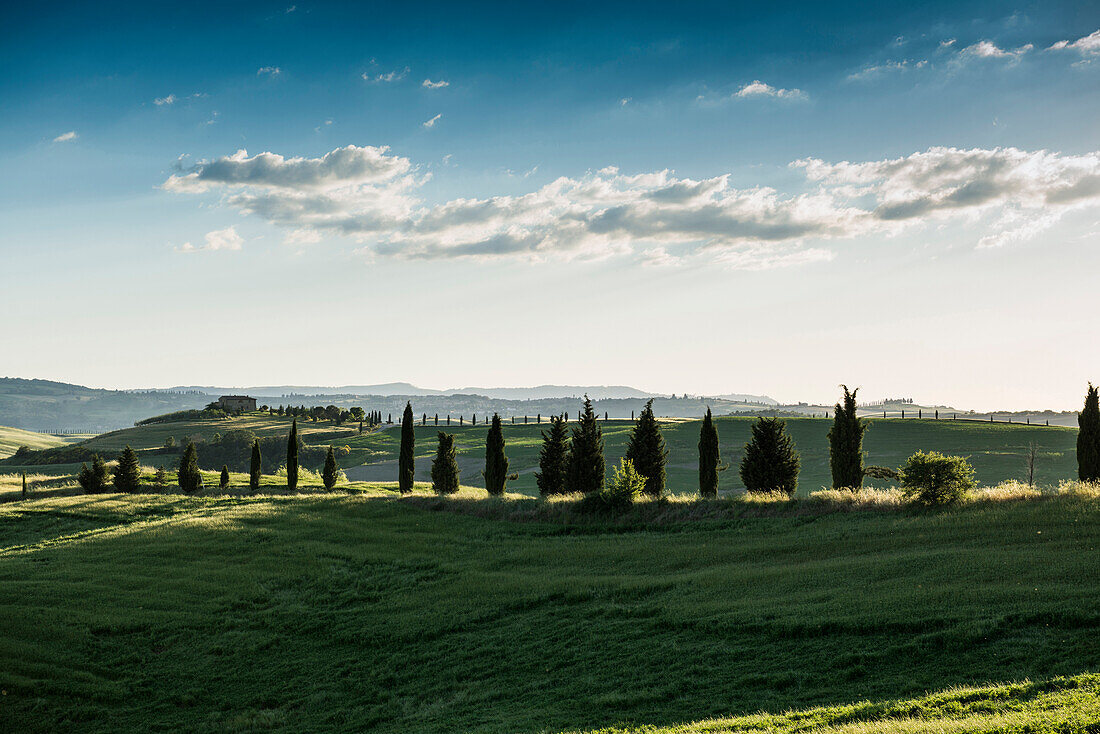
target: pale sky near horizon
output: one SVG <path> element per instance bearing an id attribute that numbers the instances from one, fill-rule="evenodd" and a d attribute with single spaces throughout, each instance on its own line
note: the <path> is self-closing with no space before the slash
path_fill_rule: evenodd
<path id="1" fill-rule="evenodd" d="M 1100 380 L 1100 5 L 1091 2 L 965 2 L 741 3 L 378 5 L 331 3 L 57 4 L 3 8 L 0 31 L 0 207 L 4 327 L 0 374 L 108 387 L 411 382 L 424 387 L 620 384 L 661 392 L 766 394 L 783 401 L 833 402 L 839 383 L 862 386 L 861 399 L 898 396 L 974 409 L 1078 409 L 1088 380 Z"/>

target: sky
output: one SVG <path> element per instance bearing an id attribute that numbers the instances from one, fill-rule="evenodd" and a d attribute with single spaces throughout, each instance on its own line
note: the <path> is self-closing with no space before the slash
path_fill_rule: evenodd
<path id="1" fill-rule="evenodd" d="M 0 375 L 52 379 L 100 387 L 293 384 L 336 385 L 407 381 L 426 387 L 624 384 L 662 393 L 763 393 L 784 401 L 833 402 L 840 383 L 862 387 L 861 398 L 901 397 L 974 409 L 1076 409 L 1089 380 L 1100 381 L 1100 4 L 1093 2 L 953 2 L 411 4 L 286 2 L 5 4 L 0 20 L 0 307 L 4 315 Z"/>

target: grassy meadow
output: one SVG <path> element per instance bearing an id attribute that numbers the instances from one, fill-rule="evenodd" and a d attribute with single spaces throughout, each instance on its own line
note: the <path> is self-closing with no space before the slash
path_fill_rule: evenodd
<path id="1" fill-rule="evenodd" d="M 897 467 L 916 450 L 934 450 L 970 457 L 979 483 L 989 485 L 1023 477 L 1025 452 L 1032 442 L 1039 448 L 1035 481 L 1048 486 L 1076 476 L 1075 450 L 1076 430 L 1067 428 L 948 420 L 872 419 L 864 443 L 868 464 Z M 80 444 L 113 458 L 127 443 L 142 451 L 143 464 L 174 467 L 179 455 L 155 453 L 170 436 L 180 445 L 190 438 L 200 443 L 235 429 L 249 430 L 261 437 L 286 435 L 291 420 L 264 414 L 252 414 L 227 420 L 205 420 L 147 425 L 100 435 Z M 305 444 L 334 446 L 349 479 L 374 482 L 395 480 L 400 431 L 397 425 L 359 434 L 356 425 L 301 421 L 298 428 Z M 484 486 L 482 474 L 487 425 L 420 426 L 416 428 L 416 480 L 429 482 L 438 431 L 454 432 L 463 485 Z M 792 418 L 785 421 L 801 454 L 800 494 L 805 495 L 830 484 L 827 434 L 832 421 L 822 418 Z M 668 487 L 676 495 L 696 493 L 699 421 L 677 419 L 662 421 L 662 430 L 669 449 Z M 508 487 L 514 492 L 537 494 L 535 479 L 543 425 L 503 424 L 511 470 L 519 475 Z M 726 417 L 716 419 L 723 460 L 730 468 L 720 474 L 720 490 L 741 489 L 737 467 L 753 418 Z M 609 469 L 624 453 L 633 423 L 613 420 L 601 423 Z M 72 474 L 80 464 L 0 468 L 0 472 L 22 470 Z"/>
<path id="2" fill-rule="evenodd" d="M 13 455 L 19 447 L 24 446 L 34 449 L 41 449 L 62 446 L 77 441 L 88 438 L 88 436 L 60 436 L 42 433 L 4 426 L 0 426 L 0 459 Z"/>
<path id="3" fill-rule="evenodd" d="M 172 494 L 48 496 L 0 506 L 0 731 L 41 732 L 77 731 L 680 732 L 1092 732 L 1100 725 L 1100 495 L 1093 489 L 1021 499 L 1004 492 L 941 511 L 855 503 L 842 513 L 813 498 L 768 504 L 741 499 L 652 505 L 666 520 L 572 525 L 539 515 L 512 522 L 509 507 L 552 506 L 519 497 L 492 501 L 473 488 L 448 501 L 422 494 L 398 499 L 390 486 L 352 482 L 333 495 L 187 497 Z M 465 503 L 505 508 L 497 517 L 479 517 L 448 505 Z"/>

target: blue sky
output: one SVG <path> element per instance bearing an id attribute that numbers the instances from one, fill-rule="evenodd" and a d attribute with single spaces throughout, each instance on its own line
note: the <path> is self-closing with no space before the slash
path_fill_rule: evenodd
<path id="1" fill-rule="evenodd" d="M 1075 407 L 1086 379 L 1100 380 L 1100 347 L 1079 338 L 1097 329 L 1095 282 L 1100 218 L 1100 7 L 1092 3 L 891 3 L 733 4 L 362 5 L 295 3 L 50 5 L 4 8 L 0 29 L 0 184 L 7 341 L 0 372 L 108 386 L 289 383 L 338 384 L 407 380 L 428 386 L 624 383 L 666 392 L 759 392 L 790 400 L 831 400 L 837 383 L 861 384 L 867 397 L 903 394 L 970 407 Z"/>

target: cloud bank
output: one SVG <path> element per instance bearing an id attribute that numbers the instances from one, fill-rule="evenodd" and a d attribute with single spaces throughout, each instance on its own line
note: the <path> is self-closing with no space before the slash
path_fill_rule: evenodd
<path id="1" fill-rule="evenodd" d="M 932 148 L 900 158 L 860 162 L 828 162 L 811 157 L 790 164 L 805 177 L 799 190 L 785 193 L 766 187 L 733 187 L 728 174 L 702 179 L 680 178 L 669 170 L 627 175 L 612 167 L 558 179 L 525 194 L 457 199 L 429 206 L 415 195 L 422 183 L 410 161 L 382 147 L 347 146 L 317 158 L 288 158 L 269 152 L 250 157 L 244 150 L 169 177 L 163 187 L 174 192 L 221 191 L 224 203 L 292 231 L 295 237 L 318 239 L 322 233 L 361 241 L 364 254 L 411 259 L 467 258 L 584 259 L 627 256 L 657 267 L 702 260 L 742 269 L 770 268 L 832 258 L 831 243 L 872 235 L 889 236 L 910 228 L 956 219 L 984 221 L 985 235 L 974 245 L 992 247 L 1023 241 L 1051 226 L 1070 209 L 1100 204 L 1100 151 L 1076 156 L 1011 148 L 983 149 Z"/>

